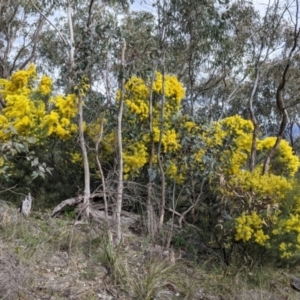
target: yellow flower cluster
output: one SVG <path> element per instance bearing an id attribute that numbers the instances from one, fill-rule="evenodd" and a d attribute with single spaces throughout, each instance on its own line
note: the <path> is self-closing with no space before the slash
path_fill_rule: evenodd
<path id="1" fill-rule="evenodd" d="M 5 131 L 9 126 L 13 126 L 17 132 L 21 135 L 26 136 L 30 134 L 31 129 L 35 127 L 34 121 L 32 115 L 34 112 L 35 108 L 32 102 L 26 96 L 22 95 L 8 95 L 5 100 L 6 100 L 6 107 L 2 111 L 1 123 L 0 125 L 3 130 L 0 134 L 0 138 L 3 140 L 9 139 L 11 135 L 9 131 Z"/>
<path id="2" fill-rule="evenodd" d="M 145 83 L 143 79 L 135 76 L 132 76 L 125 85 L 126 97 L 126 98 L 135 100 L 137 99 L 141 99 L 147 102 L 149 101 L 150 92 L 149 88 Z"/>
<path id="3" fill-rule="evenodd" d="M 171 129 L 169 130 L 165 130 L 167 131 L 163 134 L 162 143 L 164 150 L 165 153 L 169 152 L 173 152 L 179 149 L 180 147 L 180 145 L 178 141 L 177 134 L 175 131 L 175 129 Z"/>
<path id="4" fill-rule="evenodd" d="M 139 118 L 141 121 L 146 120 L 148 117 L 149 119 L 149 108 L 147 104 L 142 100 L 137 99 L 137 100 L 134 101 L 127 99 L 125 102 L 128 108 L 131 113 L 135 113 Z"/>
<path id="5" fill-rule="evenodd" d="M 28 96 L 31 92 L 32 85 L 31 82 L 32 81 L 38 76 L 36 76 L 36 72 L 35 65 L 31 64 L 28 69 L 15 72 L 10 78 L 9 80 L 4 79 L 0 79 L 0 91 L 2 95 L 3 95 L 6 100 L 7 95 L 12 95 L 21 94 L 25 96 Z"/>
<path id="6" fill-rule="evenodd" d="M 55 106 L 58 110 L 63 118 L 68 118 L 70 119 L 76 116 L 77 112 L 77 97 L 74 95 L 76 94 L 69 94 L 65 97 L 64 97 L 61 95 L 59 95 L 55 97 L 50 101 L 55 104 Z"/>
<path id="7" fill-rule="evenodd" d="M 262 246 L 266 244 L 266 241 L 270 239 L 269 235 L 265 234 L 264 233 L 262 229 L 263 221 L 260 217 L 256 212 L 251 213 L 253 214 L 247 215 L 244 212 L 240 217 L 236 218 L 236 233 L 235 237 L 236 241 L 243 240 L 241 241 L 245 242 L 249 241 L 252 237 L 257 244 L 262 245 Z"/>
<path id="8" fill-rule="evenodd" d="M 293 151 L 289 144 L 286 140 L 282 140 L 279 147 L 278 151 L 277 151 L 275 159 L 272 160 L 272 165 L 275 165 L 274 169 L 278 168 L 278 164 L 282 166 L 284 166 L 284 168 L 280 168 L 280 171 L 282 171 L 283 175 L 290 176 L 288 177 L 293 177 L 298 170 L 300 165 L 300 161 L 298 157 L 299 156 L 294 155 Z M 257 144 L 257 149 L 261 151 L 268 150 L 270 150 L 274 146 L 276 141 L 276 137 L 268 137 L 263 140 L 259 140 Z"/>
<path id="9" fill-rule="evenodd" d="M 185 178 L 182 172 L 180 172 L 178 166 L 178 162 L 177 164 L 172 161 L 169 161 L 166 168 L 166 175 L 171 179 L 176 180 L 174 181 L 178 184 L 184 183 L 183 182 Z"/>
<path id="10" fill-rule="evenodd" d="M 277 203 L 285 197 L 287 191 L 291 189 L 292 185 L 291 181 L 288 181 L 285 177 L 274 175 L 269 173 L 264 175 L 261 174 L 261 169 L 257 168 L 252 172 L 245 170 L 240 170 L 234 176 L 230 177 L 229 181 L 230 185 L 233 189 L 237 190 L 245 194 L 247 193 L 251 193 L 253 198 L 260 200 L 264 198 L 268 198 L 270 203 Z"/>
<path id="11" fill-rule="evenodd" d="M 148 153 L 147 148 L 142 141 L 138 142 L 136 142 L 128 146 L 124 152 L 123 153 L 123 169 L 125 176 L 125 178 L 128 178 L 129 173 L 130 174 L 132 175 L 138 173 L 139 170 L 147 163 L 148 159 Z"/>
<path id="12" fill-rule="evenodd" d="M 176 76 L 166 75 L 165 74 L 164 83 L 165 87 L 164 92 L 165 90 L 165 96 L 167 100 L 165 104 L 166 113 L 173 112 L 173 113 L 178 111 L 180 107 L 181 102 L 184 97 L 185 93 L 182 85 L 178 80 Z M 154 82 L 152 87 L 154 92 L 158 94 L 162 95 L 163 91 L 163 77 L 161 73 L 157 72 L 156 73 L 156 78 Z"/>
<path id="13" fill-rule="evenodd" d="M 222 127 L 228 134 L 229 135 L 237 136 L 238 137 L 243 136 L 247 136 L 248 133 L 252 134 L 253 130 L 253 125 L 251 121 L 250 120 L 246 120 L 239 116 L 240 115 L 236 115 L 234 116 L 228 117 L 224 119 L 222 119 L 219 123 Z"/>
<path id="14" fill-rule="evenodd" d="M 69 121 L 76 116 L 77 112 L 77 97 L 73 94 L 69 94 L 65 97 L 59 95 L 51 99 L 51 103 L 54 103 L 56 109 L 52 110 L 49 114 L 44 117 L 43 124 L 46 129 L 47 127 L 47 136 L 55 135 L 61 139 L 67 139 L 71 137 L 77 130 L 77 125 Z"/>
<path id="15" fill-rule="evenodd" d="M 45 96 L 50 94 L 52 90 L 52 79 L 50 77 L 43 75 L 41 79 L 39 85 L 38 90 L 42 95 L 46 95 Z"/>
<path id="16" fill-rule="evenodd" d="M 241 170 L 246 169 L 251 149 L 253 125 L 250 120 L 245 120 L 237 115 L 226 118 L 218 122 L 215 122 L 203 130 L 199 133 L 197 128 L 192 121 L 186 121 L 183 126 L 188 132 L 188 134 L 196 135 L 198 134 L 201 138 L 201 146 L 194 152 L 193 157 L 195 162 L 199 163 L 199 170 L 205 168 L 202 162 L 207 153 L 210 158 L 215 154 L 218 158 L 218 162 L 225 175 L 230 176 L 239 174 Z"/>
<path id="17" fill-rule="evenodd" d="M 37 99 L 30 96 L 36 92 L 41 95 L 46 96 L 50 94 L 52 90 L 52 80 L 46 76 L 42 76 L 41 80 L 37 83 L 37 75 L 34 65 L 30 65 L 28 69 L 19 71 L 13 74 L 9 80 L 4 79 L 0 79 L 0 93 L 4 98 L 7 106 L 1 110 L 0 117 L 0 139 L 3 141 L 10 139 L 13 134 L 17 134 L 24 137 L 33 137 L 38 141 L 44 137 L 45 130 L 48 136 L 55 135 L 62 139 L 68 139 L 77 129 L 76 124 L 71 124 L 71 119 L 77 114 L 77 100 L 75 95 L 68 95 L 65 97 L 59 96 L 55 97 L 50 101 L 55 104 L 55 108 L 48 112 L 46 110 L 45 99 Z M 8 129 L 12 127 L 14 131 Z M 34 86 L 38 86 L 35 90 Z"/>
<path id="18" fill-rule="evenodd" d="M 186 121 L 183 126 L 183 127 L 187 129 L 188 132 L 193 132 L 191 131 L 197 127 L 197 126 L 194 122 L 190 121 Z"/>
<path id="19" fill-rule="evenodd" d="M 37 100 L 34 102 L 30 99 L 30 95 L 34 79 L 36 78 L 36 74 L 34 65 L 30 65 L 29 69 L 19 71 L 13 74 L 9 80 L 4 79 L 0 79 L 0 93 L 4 98 L 6 103 L 6 107 L 2 109 L 0 117 L 0 128 L 2 129 L 0 133 L 0 139 L 4 141 L 10 139 L 13 132 L 7 129 L 12 127 L 19 135 L 26 136 L 32 135 L 39 124 L 40 120 L 45 113 L 45 109 L 42 113 L 40 110 L 44 108 L 41 101 Z"/>
<path id="20" fill-rule="evenodd" d="M 70 153 L 71 158 L 71 162 L 75 164 L 77 163 L 81 163 L 82 161 L 82 157 L 81 153 L 77 152 L 73 153 Z"/>
<path id="21" fill-rule="evenodd" d="M 278 228 L 277 228 L 273 230 L 273 234 L 278 235 L 278 234 L 294 232 L 298 234 L 299 234 L 299 243 L 300 241 L 300 219 L 298 214 L 292 214 L 292 212 L 289 216 L 289 218 L 281 220 L 280 221 L 278 224 Z"/>
<path id="22" fill-rule="evenodd" d="M 276 224 L 277 226 L 272 232 L 275 236 L 279 236 L 279 238 L 283 238 L 286 240 L 291 240 L 288 242 L 281 242 L 279 246 L 279 249 L 281 253 L 281 257 L 284 258 L 289 258 L 295 255 L 300 249 L 300 218 L 298 214 L 294 214 L 292 213 L 287 217 L 289 218 L 282 219 Z"/>
<path id="23" fill-rule="evenodd" d="M 262 176 L 262 164 L 258 164 L 252 172 L 248 171 L 248 166 L 252 143 L 253 125 L 251 121 L 245 120 L 239 116 L 233 116 L 222 120 L 213 124 L 209 130 L 203 134 L 203 139 L 206 144 L 206 149 L 200 149 L 194 154 L 195 161 L 200 162 L 208 150 L 210 151 L 214 150 L 218 158 L 219 163 L 228 184 L 219 189 L 223 194 L 233 198 L 237 192 L 256 204 L 262 201 L 264 206 L 270 203 L 277 203 L 284 198 L 286 193 L 291 187 L 291 181 L 286 177 L 292 177 L 299 168 L 299 158 L 294 154 L 288 142 L 282 139 L 277 155 L 271 162 L 272 167 L 266 175 Z M 260 155 L 264 151 L 268 151 L 275 145 L 276 137 L 270 137 L 262 140 L 257 140 L 257 150 Z"/>
<path id="24" fill-rule="evenodd" d="M 52 111 L 44 117 L 43 124 L 46 129 L 47 127 L 47 134 L 48 136 L 55 135 L 62 139 L 66 139 L 70 138 L 71 135 L 77 131 L 77 126 L 74 124 L 70 124 L 70 120 L 66 118 L 61 118 L 58 112 L 54 111 Z"/>
<path id="25" fill-rule="evenodd" d="M 144 80 L 133 75 L 125 85 L 125 103 L 128 108 L 130 112 L 136 114 L 141 122 L 149 117 L 149 107 L 150 87 L 147 86 Z M 165 75 L 164 81 L 165 89 L 165 118 L 167 119 L 173 114 L 179 111 L 181 102 L 184 96 L 184 89 L 182 85 L 175 76 Z M 157 72 L 152 87 L 154 94 L 162 95 L 162 91 L 163 77 L 161 73 Z M 156 100 L 155 99 L 153 107 L 153 115 L 154 123 L 158 121 L 160 113 L 160 101 Z M 121 98 L 120 97 L 120 92 L 117 93 L 117 99 Z"/>
<path id="26" fill-rule="evenodd" d="M 165 131 L 162 136 L 162 141 L 163 151 L 164 153 L 173 152 L 179 149 L 180 148 L 179 139 L 178 139 L 176 131 L 173 129 L 169 129 Z M 156 125 L 153 129 L 153 138 L 154 142 L 158 143 L 160 139 L 160 130 Z M 146 138 L 148 137 L 144 137 L 148 140 L 150 140 Z"/>
<path id="27" fill-rule="evenodd" d="M 281 226 L 284 227 L 286 232 L 297 231 L 295 232 L 300 233 L 300 224 L 299 215 L 295 215 L 291 214 L 289 219 L 286 220 L 284 225 Z"/>
<path id="28" fill-rule="evenodd" d="M 287 243 L 283 242 L 279 245 L 279 249 L 281 253 L 281 258 L 289 259 L 290 258 L 294 256 L 295 252 L 293 248 L 294 248 L 292 243 Z"/>
<path id="29" fill-rule="evenodd" d="M 161 128 L 160 122 L 161 112 L 161 99 L 163 91 L 163 75 L 157 72 L 152 87 L 151 87 L 142 79 L 138 77 L 134 76 L 129 79 L 125 85 L 125 93 L 124 97 L 125 101 L 124 118 L 128 124 L 139 129 L 138 138 L 134 137 L 134 143 L 129 136 L 125 141 L 123 157 L 124 161 L 124 174 L 137 174 L 138 170 L 142 168 L 148 161 L 151 138 L 149 131 L 149 105 L 151 88 L 153 92 L 153 106 L 152 117 L 153 121 L 152 125 L 153 129 L 153 141 L 156 145 L 160 142 Z M 176 130 L 171 127 L 172 123 L 171 118 L 179 111 L 181 101 L 184 96 L 184 90 L 182 85 L 175 76 L 165 75 L 164 79 L 165 93 L 164 126 L 161 139 L 162 145 L 162 154 L 173 153 L 180 149 L 179 137 Z M 118 102 L 120 98 L 120 90 L 116 93 Z M 130 133 L 132 137 L 132 129 Z"/>
<path id="30" fill-rule="evenodd" d="M 234 174 L 238 173 L 241 168 L 245 165 L 249 156 L 251 148 L 252 138 L 253 125 L 251 121 L 245 120 L 238 115 L 226 118 L 217 123 L 213 124 L 215 133 L 206 137 L 206 141 L 207 145 L 211 147 L 215 147 L 216 145 L 225 147 L 222 152 L 220 159 L 220 161 L 226 164 L 226 170 L 228 174 Z"/>

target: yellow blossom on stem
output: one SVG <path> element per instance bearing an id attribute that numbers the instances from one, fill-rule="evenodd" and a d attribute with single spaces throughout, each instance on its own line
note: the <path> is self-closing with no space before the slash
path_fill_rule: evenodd
<path id="1" fill-rule="evenodd" d="M 6 105 L 0 112 L 0 127 L 2 130 L 0 134 L 0 139 L 4 141 L 10 139 L 13 134 L 17 134 L 26 137 L 34 136 L 38 142 L 42 138 L 43 132 L 47 132 L 47 136 L 54 135 L 62 139 L 68 139 L 77 130 L 77 126 L 71 123 L 72 118 L 76 117 L 77 111 L 77 99 L 75 95 L 71 94 L 64 96 L 56 96 L 51 101 L 56 105 L 47 113 L 45 99 L 36 99 L 36 91 L 45 96 L 50 94 L 52 90 L 52 79 L 44 75 L 39 82 L 34 65 L 32 64 L 26 69 L 15 72 L 9 79 L 0 79 L 0 93 L 4 98 Z M 9 130 L 11 127 L 15 131 Z"/>
<path id="2" fill-rule="evenodd" d="M 43 75 L 40 81 L 38 89 L 42 95 L 49 95 L 51 93 L 52 89 L 52 79 L 50 77 Z"/>

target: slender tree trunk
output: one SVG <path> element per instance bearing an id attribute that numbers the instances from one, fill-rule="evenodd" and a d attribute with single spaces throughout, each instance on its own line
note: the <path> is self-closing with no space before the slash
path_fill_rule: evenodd
<path id="1" fill-rule="evenodd" d="M 83 200 L 84 207 L 83 214 L 85 219 L 87 219 L 89 215 L 90 207 L 89 208 L 90 196 L 91 192 L 90 191 L 90 172 L 88 158 L 87 150 L 86 148 L 84 135 L 83 124 L 83 98 L 80 90 L 79 93 L 78 107 L 79 121 L 79 136 L 83 162 L 84 170 L 84 202 Z"/>
<path id="2" fill-rule="evenodd" d="M 160 127 L 160 134 L 157 155 L 158 165 L 160 170 L 161 182 L 161 200 L 160 209 L 159 226 L 159 230 L 161 230 L 164 222 L 165 208 L 165 192 L 166 188 L 165 173 L 163 167 L 162 159 L 161 155 L 162 139 L 164 132 L 164 120 L 165 98 L 165 50 L 163 53 L 162 80 L 162 95 L 161 106 Z"/>
<path id="3" fill-rule="evenodd" d="M 72 9 L 70 4 L 70 0 L 67 0 L 67 10 L 69 29 L 70 35 L 69 48 L 70 46 L 69 55 L 69 74 L 68 91 L 70 91 L 73 87 L 74 65 L 75 64 L 74 57 L 74 50 L 75 52 L 74 45 L 74 34 L 72 16 Z"/>
<path id="4" fill-rule="evenodd" d="M 108 228 L 109 227 L 108 216 L 108 204 L 107 200 L 106 183 L 103 170 L 102 167 L 99 157 L 99 146 L 103 136 L 103 128 L 104 124 L 103 119 L 102 117 L 101 123 L 101 127 L 100 132 L 98 138 L 96 142 L 95 149 L 96 160 L 100 174 L 102 183 L 103 194 L 105 213 L 105 217 L 107 224 Z"/>
<path id="5" fill-rule="evenodd" d="M 260 72 L 260 70 L 259 61 L 257 61 L 255 68 L 255 81 L 253 86 L 252 89 L 248 104 L 249 111 L 251 120 L 253 124 L 252 142 L 251 147 L 250 160 L 249 164 L 249 168 L 251 172 L 254 170 L 256 162 L 256 157 L 257 139 L 259 131 L 259 125 L 256 117 L 255 114 L 253 106 L 253 99 L 257 89 Z M 261 50 L 262 52 L 262 47 Z"/>
<path id="6" fill-rule="evenodd" d="M 84 91 L 81 90 L 81 83 L 79 83 L 78 94 L 78 111 L 79 119 L 78 123 L 79 127 L 79 136 L 80 144 L 82 155 L 84 170 L 84 198 L 83 202 L 84 206 L 83 212 L 82 212 L 84 219 L 88 219 L 90 210 L 89 204 L 90 200 L 90 173 L 87 150 L 85 143 L 83 124 L 83 95 Z M 73 87 L 74 83 L 73 79 L 74 73 L 74 67 L 75 63 L 74 58 L 74 50 L 75 52 L 74 43 L 74 33 L 72 17 L 72 10 L 70 0 L 67 0 L 67 9 L 70 38 L 69 47 L 70 45 L 69 56 L 69 83 L 68 90 L 70 91 Z"/>
<path id="7" fill-rule="evenodd" d="M 170 227 L 171 225 L 171 227 L 168 233 L 167 242 L 167 248 L 170 248 L 171 243 L 173 235 L 174 227 L 175 211 L 175 200 L 176 184 L 175 179 L 173 183 L 172 200 L 172 215 Z"/>
<path id="8" fill-rule="evenodd" d="M 149 179 L 147 187 L 147 227 L 148 233 L 151 235 L 152 239 L 157 231 L 157 224 L 155 219 L 155 215 L 153 207 L 152 199 L 153 185 L 153 180 L 155 179 L 156 175 L 154 172 L 153 165 L 153 160 L 155 152 L 155 146 L 153 136 L 153 83 L 155 79 L 155 76 L 157 65 L 155 65 L 153 72 L 152 78 L 150 83 L 150 87 L 149 110 L 149 120 L 150 142 L 150 151 L 149 164 L 148 173 Z"/>
<path id="9" fill-rule="evenodd" d="M 123 155 L 122 138 L 122 120 L 123 110 L 124 98 L 125 78 L 124 74 L 125 70 L 125 59 L 126 43 L 125 38 L 123 41 L 121 57 L 121 96 L 119 105 L 118 120 L 117 134 L 118 148 L 118 173 L 119 171 L 117 193 L 116 212 L 117 234 L 116 243 L 119 244 L 121 243 L 122 234 L 121 229 L 121 214 L 123 195 L 123 184 L 124 186 L 123 177 L 123 160 L 122 153 Z"/>

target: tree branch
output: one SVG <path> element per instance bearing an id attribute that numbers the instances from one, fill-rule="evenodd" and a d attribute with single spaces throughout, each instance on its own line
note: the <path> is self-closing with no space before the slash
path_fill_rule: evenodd
<path id="1" fill-rule="evenodd" d="M 271 160 L 275 154 L 279 147 L 285 131 L 286 126 L 288 122 L 288 116 L 284 101 L 283 95 L 283 91 L 286 83 L 286 79 L 291 63 L 291 59 L 295 50 L 296 50 L 297 45 L 300 33 L 300 27 L 298 30 L 298 19 L 299 5 L 298 0 L 296 0 L 296 18 L 294 30 L 294 35 L 293 46 L 289 53 L 286 65 L 281 78 L 281 81 L 277 89 L 276 96 L 276 101 L 277 107 L 282 116 L 282 120 L 275 144 L 267 156 L 264 163 L 262 175 L 267 174 Z"/>
<path id="2" fill-rule="evenodd" d="M 47 22 L 56 30 L 62 40 L 65 45 L 66 46 L 70 45 L 69 44 L 63 36 L 59 29 L 51 22 L 48 17 L 41 12 L 41 11 L 36 5 L 33 1 L 34 0 L 31 0 L 31 2 L 34 7 Z"/>

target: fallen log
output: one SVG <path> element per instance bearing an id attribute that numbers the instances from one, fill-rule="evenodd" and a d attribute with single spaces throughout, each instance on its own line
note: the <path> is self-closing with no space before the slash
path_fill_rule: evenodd
<path id="1" fill-rule="evenodd" d="M 58 213 L 66 206 L 73 206 L 77 205 L 82 202 L 84 198 L 83 195 L 78 195 L 77 197 L 71 198 L 64 200 L 58 205 L 56 206 L 52 212 L 51 217 L 55 216 Z M 97 197 L 103 197 L 103 193 L 94 193 L 90 195 L 90 199 L 93 199 Z"/>
<path id="2" fill-rule="evenodd" d="M 63 201 L 53 209 L 51 216 L 52 217 L 53 217 L 63 210 L 64 207 L 69 206 L 77 206 L 77 210 L 79 214 L 81 210 L 82 212 L 83 207 L 80 206 L 84 205 L 82 204 L 84 198 L 81 194 L 79 196 L 72 198 L 67 199 Z M 107 216 L 107 220 L 104 211 L 98 209 L 105 208 L 100 205 L 95 205 L 93 201 L 92 203 L 91 201 L 89 210 L 90 214 L 95 221 L 102 223 L 103 221 L 107 221 L 112 224 L 114 224 L 115 220 L 113 216 Z M 133 213 L 132 213 L 122 210 L 121 213 L 121 222 L 124 224 L 131 225 L 135 223 L 140 220 L 140 216 Z M 95 194 L 91 194 L 90 199 L 93 199 L 97 197 L 101 197 L 104 195 L 101 193 L 93 193 Z"/>
<path id="3" fill-rule="evenodd" d="M 78 204 L 83 201 L 83 195 L 82 197 L 81 195 L 74 198 L 70 198 L 63 201 L 58 205 L 56 206 L 52 212 L 51 217 L 55 216 L 58 213 L 66 206 L 73 206 L 77 204 Z"/>

